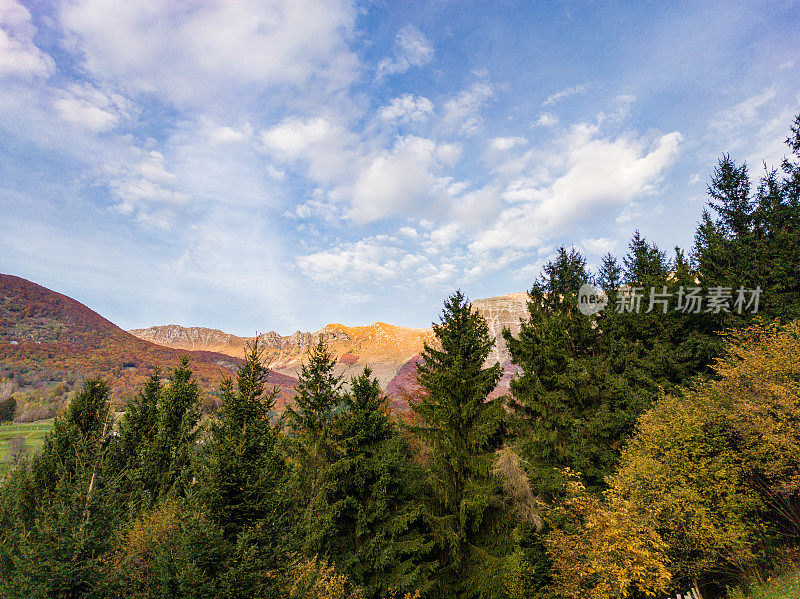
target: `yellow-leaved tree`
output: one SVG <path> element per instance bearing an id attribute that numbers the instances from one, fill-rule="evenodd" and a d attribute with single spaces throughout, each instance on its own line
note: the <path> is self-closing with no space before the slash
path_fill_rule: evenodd
<path id="1" fill-rule="evenodd" d="M 679 397 L 664 397 L 640 419 L 636 433 L 623 453 L 617 473 L 609 479 L 612 492 L 629 501 L 643 517 L 648 519 L 667 544 L 673 575 L 677 580 L 695 582 L 711 574 L 718 580 L 727 575 L 732 582 L 752 565 L 756 555 L 777 539 L 795 537 L 800 531 L 800 351 L 800 320 L 785 325 L 760 323 L 727 335 L 725 356 L 715 364 L 715 378 L 692 387 Z"/>
<path id="2" fill-rule="evenodd" d="M 555 587 L 560 596 L 572 599 L 617 599 L 631 596 L 635 591 L 650 596 L 665 592 L 671 580 L 669 571 L 666 565 L 665 544 L 649 522 L 639 514 L 629 501 L 610 490 L 599 496 L 587 492 L 576 473 L 565 470 L 567 499 L 555 509 L 550 518 L 556 526 L 547 536 L 545 541 L 553 566 Z"/>

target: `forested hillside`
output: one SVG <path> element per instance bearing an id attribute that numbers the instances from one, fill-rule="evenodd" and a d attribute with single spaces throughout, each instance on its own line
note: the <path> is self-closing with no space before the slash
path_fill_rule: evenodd
<path id="1" fill-rule="evenodd" d="M 26 420 L 51 416 L 87 378 L 100 377 L 108 381 L 112 397 L 121 408 L 126 398 L 132 395 L 156 367 L 165 370 L 178 365 L 182 356 L 188 356 L 198 382 L 208 393 L 215 394 L 220 381 L 235 370 L 238 360 L 227 355 L 202 351 L 178 351 L 162 347 L 136 338 L 77 301 L 24 279 L 10 275 L 0 275 L 0 394 L 4 400 L 12 395 L 16 398 L 19 416 Z M 289 388 L 295 380 L 275 373 L 271 382 Z"/>

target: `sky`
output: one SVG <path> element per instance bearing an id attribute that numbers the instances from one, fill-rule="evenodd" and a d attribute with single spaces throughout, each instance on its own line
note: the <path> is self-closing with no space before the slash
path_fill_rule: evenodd
<path id="1" fill-rule="evenodd" d="M 749 164 L 755 177 L 782 158 L 792 118 L 800 112 L 800 2 L 531 2 L 284 0 L 76 0 L 23 2 L 0 0 L 0 272 L 25 278 L 75 298 L 126 329 L 169 323 L 217 328 L 244 336 L 266 331 L 316 330 L 333 321 L 355 326 L 380 321 L 420 328 L 437 319 L 444 297 L 459 287 L 473 299 L 527 290 L 560 245 L 576 246 L 594 266 L 606 251 L 621 257 L 635 228 L 669 252 L 677 245 L 690 250 L 711 173 L 722 152 Z"/>

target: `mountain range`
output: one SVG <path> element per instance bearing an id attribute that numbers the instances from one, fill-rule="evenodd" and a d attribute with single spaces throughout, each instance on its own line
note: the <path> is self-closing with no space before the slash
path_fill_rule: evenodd
<path id="1" fill-rule="evenodd" d="M 125 331 L 74 299 L 13 275 L 0 275 L 0 395 L 20 392 L 30 394 L 60 385 L 73 390 L 77 382 L 89 376 L 101 376 L 111 383 L 114 397 L 120 399 L 135 392 L 155 366 L 164 371 L 178 364 L 181 356 L 188 356 L 198 382 L 213 396 L 222 378 L 233 373 L 249 338 L 226 333 L 218 329 L 167 325 Z M 324 339 L 337 359 L 336 372 L 348 378 L 369 365 L 389 396 L 393 409 L 404 410 L 411 395 L 418 391 L 415 373 L 424 344 L 434 342 L 433 328 L 411 328 L 378 322 L 365 326 L 350 326 L 334 323 L 314 332 L 299 332 L 284 336 L 273 331 L 259 335 L 271 373 L 269 382 L 280 386 L 279 409 L 291 399 L 301 365 L 311 346 Z M 473 305 L 487 321 L 491 333 L 497 342 L 487 364 L 501 363 L 505 372 L 495 395 L 508 392 L 508 384 L 515 371 L 501 335 L 503 328 L 518 332 L 520 319 L 527 315 L 527 293 L 511 294 L 473 301 Z"/>
<path id="2" fill-rule="evenodd" d="M 296 332 L 285 337 L 273 331 L 259 335 L 260 344 L 265 348 L 268 365 L 272 371 L 297 378 L 304 357 L 312 346 L 322 337 L 338 360 L 336 372 L 347 377 L 360 373 L 367 364 L 398 407 L 406 402 L 409 395 L 416 391 L 415 370 L 425 343 L 432 343 L 434 338 L 432 327 L 422 328 L 410 328 L 379 322 L 370 325 L 349 327 L 338 323 L 330 324 L 315 332 Z M 504 375 L 494 395 L 507 394 L 509 380 L 516 371 L 510 360 L 502 335 L 503 327 L 518 333 L 520 319 L 527 317 L 527 295 L 524 291 L 485 299 L 476 300 L 471 303 L 486 320 L 496 344 L 486 364 L 500 363 L 504 369 Z M 175 349 L 213 351 L 233 357 L 241 357 L 244 345 L 253 338 L 235 336 L 216 329 L 197 327 L 184 327 L 172 324 L 128 331 L 143 340 Z"/>

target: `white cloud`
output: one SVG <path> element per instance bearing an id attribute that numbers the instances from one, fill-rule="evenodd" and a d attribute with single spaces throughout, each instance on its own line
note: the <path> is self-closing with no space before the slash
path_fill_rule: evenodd
<path id="1" fill-rule="evenodd" d="M 63 89 L 56 91 L 56 98 L 53 102 L 53 106 L 61 119 L 93 131 L 105 131 L 111 129 L 122 119 L 130 116 L 131 105 L 125 98 L 118 94 L 112 93 L 105 93 L 85 82 L 83 85 L 75 84 L 69 84 Z"/>
<path id="2" fill-rule="evenodd" d="M 590 255 L 602 255 L 616 251 L 617 243 L 614 239 L 604 237 L 599 238 L 591 238 L 585 239 L 579 244 L 584 253 Z"/>
<path id="3" fill-rule="evenodd" d="M 562 99 L 573 95 L 586 93 L 587 89 L 585 85 L 581 84 L 567 88 L 548 96 L 542 104 L 543 107 L 551 105 Z"/>
<path id="4" fill-rule="evenodd" d="M 382 107 L 379 111 L 379 115 L 383 120 L 392 121 L 400 121 L 410 123 L 420 122 L 426 120 L 432 113 L 434 108 L 432 102 L 428 99 L 422 96 L 415 96 L 411 94 L 405 94 L 400 97 L 392 99 L 389 105 Z"/>
<path id="5" fill-rule="evenodd" d="M 361 281 L 370 278 L 391 278 L 398 274 L 400 262 L 405 256 L 405 252 L 392 244 L 392 238 L 383 235 L 379 235 L 352 242 L 344 243 L 339 246 L 326 251 L 322 251 L 299 257 L 296 264 L 305 275 L 317 280 L 327 281 L 345 277 L 349 280 Z"/>
<path id="6" fill-rule="evenodd" d="M 464 135 L 475 135 L 482 126 L 483 121 L 479 112 L 495 96 L 495 88 L 492 84 L 485 82 L 476 82 L 469 89 L 463 90 L 454 98 L 446 101 L 443 108 L 444 112 L 441 125 L 445 133 L 458 133 Z"/>
<path id="7" fill-rule="evenodd" d="M 132 214 L 136 211 L 138 220 L 146 224 L 156 223 L 160 228 L 165 228 L 171 214 L 168 210 L 160 209 L 157 214 L 147 207 L 153 204 L 165 204 L 174 206 L 184 204 L 189 198 L 188 194 L 173 188 L 178 176 L 166 170 L 163 153 L 155 151 L 143 152 L 133 148 L 134 154 L 140 154 L 140 160 L 110 181 L 110 186 L 114 196 L 118 201 L 116 208 L 124 214 Z"/>
<path id="8" fill-rule="evenodd" d="M 305 119 L 290 118 L 271 128 L 262 132 L 262 139 L 267 149 L 280 159 L 286 161 L 301 161 L 307 164 L 309 177 L 322 184 L 331 184 L 342 181 L 357 165 L 359 159 L 356 150 L 359 140 L 343 126 L 322 117 Z"/>
<path id="9" fill-rule="evenodd" d="M 408 25 L 398 32 L 395 42 L 394 58 L 385 58 L 378 65 L 378 77 L 403 73 L 414 67 L 421 67 L 429 63 L 433 58 L 434 50 L 428 39 L 414 25 Z"/>
<path id="10" fill-rule="evenodd" d="M 285 179 L 286 175 L 285 171 L 276 167 L 273 165 L 268 165 L 267 170 L 268 174 L 274 179 L 281 180 Z"/>
<path id="11" fill-rule="evenodd" d="M 246 90 L 249 97 L 261 97 L 252 90 L 276 85 L 303 86 L 315 85 L 321 90 L 341 89 L 352 81 L 358 70 L 358 60 L 346 45 L 354 30 L 355 10 L 348 0 L 243 0 L 235 2 L 220 0 L 198 3 L 174 3 L 157 0 L 75 0 L 62 4 L 61 21 L 73 44 L 85 57 L 85 65 L 96 77 L 112 79 L 124 87 L 155 94 L 177 104 L 196 104 L 222 100 L 241 90 Z"/>
<path id="12" fill-rule="evenodd" d="M 410 238 L 414 238 L 418 237 L 418 233 L 413 227 L 405 226 L 406 227 L 401 227 L 398 231 L 399 234 Z"/>
<path id="13" fill-rule="evenodd" d="M 253 128 L 250 123 L 246 123 L 242 126 L 238 128 L 216 124 L 204 117 L 201 122 L 205 135 L 212 145 L 224 145 L 246 141 L 251 139 L 253 135 Z"/>
<path id="14" fill-rule="evenodd" d="M 39 76 L 47 76 L 53 73 L 55 69 L 55 64 L 51 57 L 43 52 L 34 44 L 33 39 L 36 29 L 32 23 L 31 14 L 24 6 L 14 0 L 0 0 L 0 76 L 14 75 L 26 77 Z"/>
<path id="15" fill-rule="evenodd" d="M 761 108 L 775 98 L 776 94 L 776 90 L 772 87 L 764 90 L 759 94 L 746 99 L 733 107 L 719 114 L 712 122 L 712 126 L 718 129 L 727 130 L 733 129 L 748 125 L 754 122 L 758 117 Z"/>
<path id="16" fill-rule="evenodd" d="M 527 144 L 527 139 L 518 136 L 516 137 L 499 137 L 493 138 L 490 142 L 490 148 L 501 151 L 510 149 L 516 146 Z"/>
<path id="17" fill-rule="evenodd" d="M 450 246 L 453 243 L 459 238 L 459 227 L 457 223 L 452 223 L 435 230 L 430 233 L 430 240 L 435 246 L 444 247 Z"/>
<path id="18" fill-rule="evenodd" d="M 478 252 L 508 248 L 530 248 L 542 243 L 544 239 L 556 236 L 568 225 L 572 226 L 592 216 L 597 211 L 625 205 L 639 196 L 651 193 L 664 170 L 671 164 L 677 154 L 681 136 L 678 132 L 665 134 L 650 144 L 629 135 L 612 139 L 601 136 L 597 126 L 575 125 L 551 152 L 557 155 L 549 174 L 523 178 L 510 182 L 504 193 L 504 198 L 508 204 L 492 227 L 480 236 L 469 247 Z"/>
<path id="19" fill-rule="evenodd" d="M 443 163 L 451 163 L 459 151 L 457 147 L 449 144 L 439 146 L 429 139 L 413 136 L 407 136 L 398 139 L 395 145 L 389 150 L 384 150 L 374 157 L 360 173 L 352 187 L 352 202 L 347 216 L 359 224 L 368 223 L 393 214 L 413 214 L 446 198 L 449 179 L 437 176 L 434 172 Z"/>
<path id="20" fill-rule="evenodd" d="M 533 126 L 546 127 L 551 127 L 557 125 L 559 122 L 559 118 L 555 115 L 551 113 L 542 113 L 534 124 Z"/>

